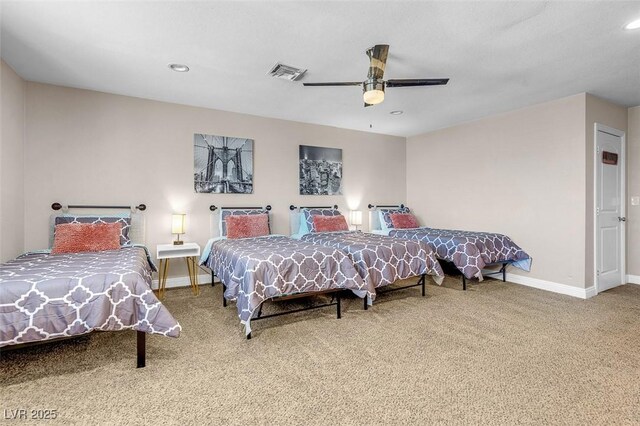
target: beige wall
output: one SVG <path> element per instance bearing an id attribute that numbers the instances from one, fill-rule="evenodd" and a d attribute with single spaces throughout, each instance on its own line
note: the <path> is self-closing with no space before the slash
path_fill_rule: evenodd
<path id="1" fill-rule="evenodd" d="M 509 235 L 533 257 L 533 265 L 530 274 L 514 268 L 511 272 L 558 283 L 585 288 L 585 164 L 585 95 L 581 94 L 504 114 L 409 138 L 407 142 L 407 203 L 416 211 L 422 224 L 435 227 L 498 232 Z"/>
<path id="2" fill-rule="evenodd" d="M 595 123 L 601 124 L 626 132 L 627 130 L 627 108 L 616 105 L 589 94 L 586 97 L 585 115 L 586 153 L 586 194 L 585 217 L 586 232 L 585 249 L 585 280 L 587 288 L 594 285 L 594 241 L 594 172 Z"/>
<path id="3" fill-rule="evenodd" d="M 405 140 L 401 138 L 179 105 L 29 82 L 27 86 L 27 127 L 25 196 L 26 214 L 26 249 L 47 247 L 47 220 L 52 202 L 71 203 L 147 203 L 147 245 L 155 251 L 155 244 L 171 242 L 170 217 L 172 212 L 187 212 L 188 229 L 184 239 L 204 244 L 210 235 L 209 205 L 264 205 L 269 203 L 273 206 L 274 232 L 289 234 L 289 204 L 328 205 L 336 203 L 344 210 L 358 208 L 365 211 L 369 196 L 375 195 L 382 200 L 402 200 L 406 197 Z M 255 139 L 254 195 L 225 195 L 195 194 L 193 187 L 193 133 L 217 134 Z M 298 144 L 343 148 L 344 196 L 298 196 Z"/>
<path id="4" fill-rule="evenodd" d="M 628 132 L 628 195 L 640 195 L 637 158 L 640 158 L 640 106 L 627 110 L 585 93 L 407 139 L 393 137 L 179 105 L 23 81 L 2 62 L 2 160 L 0 212 L 2 216 L 0 255 L 5 260 L 23 251 L 47 246 L 47 221 L 50 203 L 147 203 L 147 244 L 153 249 L 157 243 L 170 242 L 169 219 L 174 210 L 188 213 L 188 232 L 183 238 L 204 244 L 210 233 L 209 205 L 273 205 L 274 232 L 288 234 L 288 204 L 339 204 L 342 209 L 359 208 L 367 222 L 366 206 L 367 202 L 390 203 L 406 200 L 426 226 L 494 231 L 508 234 L 534 258 L 531 274 L 514 269 L 513 273 L 583 288 L 593 285 L 592 207 L 593 199 L 593 124 L 597 122 Z M 255 138 L 255 190 L 253 195 L 222 195 L 194 194 L 192 184 L 193 134 L 198 132 Z M 298 196 L 298 144 L 343 148 L 345 196 L 339 197 Z M 628 274 L 640 275 L 640 208 L 628 206 Z M 20 142 L 7 145 L 7 140 L 20 141 L 25 85 L 26 89 L 26 137 L 24 159 Z"/>
<path id="5" fill-rule="evenodd" d="M 0 261 L 6 261 L 22 253 L 24 249 L 24 155 L 25 109 L 25 83 L 4 61 L 0 60 L 0 114 L 1 118 L 0 151 Z"/>
<path id="6" fill-rule="evenodd" d="M 640 276 L 640 206 L 631 206 L 629 198 L 632 196 L 640 196 L 640 106 L 628 109 L 627 157 L 627 191 L 628 195 L 627 212 L 627 273 L 631 275 Z"/>

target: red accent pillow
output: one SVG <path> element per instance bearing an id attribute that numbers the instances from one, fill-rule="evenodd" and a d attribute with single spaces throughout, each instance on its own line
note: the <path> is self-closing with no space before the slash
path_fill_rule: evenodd
<path id="1" fill-rule="evenodd" d="M 269 235 L 269 221 L 268 214 L 258 214 L 254 215 L 231 215 L 226 218 L 227 233 L 226 238 L 233 239 L 256 237 Z"/>
<path id="2" fill-rule="evenodd" d="M 413 214 L 409 213 L 391 213 L 390 217 L 393 224 L 394 228 L 399 229 L 419 228 L 418 222 L 416 218 Z"/>
<path id="3" fill-rule="evenodd" d="M 324 232 L 345 231 L 349 231 L 348 225 L 346 219 L 343 215 L 331 216 L 314 215 L 313 218 L 315 232 Z"/>
<path id="4" fill-rule="evenodd" d="M 59 224 L 55 226 L 54 242 L 51 254 L 75 253 L 84 252 L 93 252 L 109 250 L 116 250 L 121 248 L 120 239 L 122 224 L 118 222 L 113 223 L 79 223 Z"/>

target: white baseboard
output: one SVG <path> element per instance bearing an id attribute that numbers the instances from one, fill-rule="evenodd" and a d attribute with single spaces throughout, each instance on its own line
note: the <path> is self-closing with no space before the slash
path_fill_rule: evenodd
<path id="1" fill-rule="evenodd" d="M 627 275 L 626 278 L 627 283 L 631 284 L 635 284 L 640 285 L 640 276 L 634 275 Z"/>
<path id="2" fill-rule="evenodd" d="M 596 287 L 595 285 L 585 289 L 585 299 L 587 299 L 595 296 L 598 294 L 597 291 Z"/>
<path id="3" fill-rule="evenodd" d="M 166 288 L 186 287 L 190 286 L 189 277 L 187 276 L 181 276 L 175 277 L 167 278 L 166 284 Z M 211 274 L 198 274 L 198 281 L 199 285 L 211 284 Z M 154 279 L 152 285 L 153 290 L 158 288 L 158 279 Z"/>
<path id="4" fill-rule="evenodd" d="M 513 283 L 552 292 L 571 296 L 583 299 L 587 299 L 597 295 L 596 290 L 594 285 L 586 289 L 559 283 L 528 277 L 507 272 L 506 276 L 506 280 Z M 166 284 L 166 288 L 186 287 L 190 285 L 188 276 L 181 276 L 168 278 Z M 198 274 L 198 281 L 200 285 L 211 284 L 211 274 Z M 640 284 L 640 276 L 631 275 L 627 275 L 627 283 Z M 158 279 L 153 279 L 153 289 L 158 289 Z"/>
<path id="5" fill-rule="evenodd" d="M 506 280 L 510 282 L 547 291 L 571 296 L 583 299 L 587 299 L 596 295 L 595 285 L 586 289 L 559 283 L 519 275 L 511 273 L 506 273 Z"/>

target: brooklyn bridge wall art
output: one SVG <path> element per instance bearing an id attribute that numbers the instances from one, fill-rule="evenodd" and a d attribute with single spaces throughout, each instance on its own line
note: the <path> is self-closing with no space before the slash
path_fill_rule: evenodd
<path id="1" fill-rule="evenodd" d="M 196 193 L 229 193 L 248 194 L 253 193 L 253 153 L 254 141 L 251 139 L 203 134 L 194 134 L 194 188 Z"/>
<path id="2" fill-rule="evenodd" d="M 299 186 L 301 195 L 338 195 L 342 194 L 342 150 L 340 149 L 319 147 L 300 145 L 299 150 Z"/>

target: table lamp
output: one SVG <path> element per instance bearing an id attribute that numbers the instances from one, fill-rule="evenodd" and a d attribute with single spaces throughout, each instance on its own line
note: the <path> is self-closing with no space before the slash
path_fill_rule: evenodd
<path id="1" fill-rule="evenodd" d="M 362 226 L 362 211 L 357 211 L 353 210 L 351 211 L 350 212 L 350 221 L 352 225 L 354 225 L 355 229 L 358 230 L 358 226 Z"/>
<path id="2" fill-rule="evenodd" d="M 172 214 L 172 234 L 177 234 L 177 239 L 173 241 L 173 245 L 182 245 L 184 242 L 180 240 L 180 235 L 185 233 L 185 224 L 186 214 Z"/>

